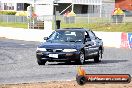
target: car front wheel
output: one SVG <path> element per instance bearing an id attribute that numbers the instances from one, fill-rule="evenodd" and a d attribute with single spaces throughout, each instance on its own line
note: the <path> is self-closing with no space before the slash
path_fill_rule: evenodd
<path id="1" fill-rule="evenodd" d="M 96 63 L 101 62 L 102 56 L 102 50 L 100 50 L 99 49 L 98 54 L 94 59 L 95 64 Z"/>
<path id="2" fill-rule="evenodd" d="M 81 51 L 79 56 L 79 60 L 77 62 L 82 65 L 84 64 L 85 60 L 85 56 L 83 52 Z"/>

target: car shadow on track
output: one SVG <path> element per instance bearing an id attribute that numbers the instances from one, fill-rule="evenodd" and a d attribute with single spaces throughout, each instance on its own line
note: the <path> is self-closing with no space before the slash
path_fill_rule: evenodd
<path id="1" fill-rule="evenodd" d="M 108 64 L 115 63 L 128 62 L 128 60 L 102 60 L 101 62 L 97 63 L 96 63 L 93 61 L 87 61 L 83 64 L 86 65 L 90 65 L 103 64 Z M 58 62 L 54 63 L 53 61 L 53 63 L 49 62 L 48 65 L 80 65 L 74 62 L 68 63 L 62 62 Z"/>
<path id="2" fill-rule="evenodd" d="M 101 64 L 104 64 L 115 63 L 128 62 L 130 60 L 102 60 Z"/>

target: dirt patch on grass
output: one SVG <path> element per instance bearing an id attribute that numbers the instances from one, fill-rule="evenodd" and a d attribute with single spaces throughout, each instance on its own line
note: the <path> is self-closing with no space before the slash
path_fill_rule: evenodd
<path id="1" fill-rule="evenodd" d="M 4 85 L 0 85 L 0 88 L 132 88 L 132 82 L 127 84 L 86 84 L 81 86 L 76 83 L 76 81 L 69 81 L 63 82 L 65 81 L 61 82 L 52 82 L 38 83 L 24 84 L 16 84 Z"/>

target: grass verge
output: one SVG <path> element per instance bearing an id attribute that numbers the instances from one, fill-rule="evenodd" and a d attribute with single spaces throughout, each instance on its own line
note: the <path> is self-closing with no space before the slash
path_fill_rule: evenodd
<path id="1" fill-rule="evenodd" d="M 113 23 L 109 24 L 111 23 L 104 23 L 92 24 L 82 23 L 84 24 L 80 23 L 75 23 L 77 24 L 73 23 L 65 24 L 67 23 L 61 23 L 61 28 L 67 28 L 71 27 L 82 28 L 87 28 L 91 29 L 95 31 L 99 31 L 114 32 L 132 32 L 132 23 L 121 23 L 117 24 Z M 27 29 L 28 25 L 27 23 L 12 23 L 0 22 L 0 26 L 7 27 L 19 28 L 23 28 Z"/>
<path id="2" fill-rule="evenodd" d="M 8 23 L 4 22 L 0 22 L 0 26 L 5 27 L 9 27 L 18 28 L 22 28 L 27 29 L 28 28 L 28 24 L 26 23 L 14 23 L 10 22 Z"/>
<path id="3" fill-rule="evenodd" d="M 107 23 L 101 24 L 81 24 L 77 23 L 79 24 L 62 24 L 61 27 L 64 28 L 71 27 L 75 27 L 79 28 L 77 27 L 85 28 L 89 28 L 95 31 L 100 31 L 113 32 L 132 32 L 132 23 L 122 23 L 118 24 L 110 23 L 112 24 Z"/>

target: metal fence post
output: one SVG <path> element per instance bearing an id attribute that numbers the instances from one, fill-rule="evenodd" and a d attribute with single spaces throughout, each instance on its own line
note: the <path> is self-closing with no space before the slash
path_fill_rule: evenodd
<path id="1" fill-rule="evenodd" d="M 15 24 L 16 22 L 16 16 L 14 18 L 15 20 Z"/>
<path id="2" fill-rule="evenodd" d="M 6 15 L 7 22 L 8 24 L 8 15 Z"/>
<path id="3" fill-rule="evenodd" d="M 126 23 L 125 17 L 126 19 L 125 13 L 123 19 L 124 23 Z"/>
<path id="4" fill-rule="evenodd" d="M 88 21 L 87 19 L 88 23 L 88 25 L 90 20 L 89 17 L 89 12 L 88 15 Z"/>
<path id="5" fill-rule="evenodd" d="M 118 23 L 117 20 L 117 15 L 116 18 L 116 25 Z"/>

